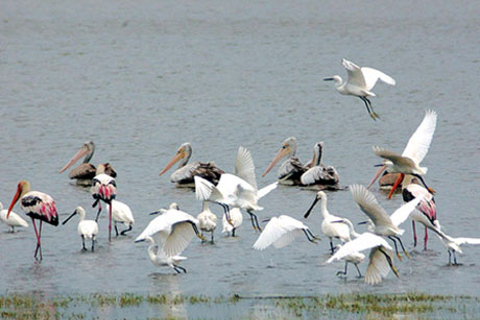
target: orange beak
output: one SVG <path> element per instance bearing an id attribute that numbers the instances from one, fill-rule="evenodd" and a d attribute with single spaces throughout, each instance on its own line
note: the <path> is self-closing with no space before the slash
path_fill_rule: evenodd
<path id="1" fill-rule="evenodd" d="M 60 173 L 64 172 L 67 169 L 71 166 L 82 157 L 83 157 L 87 154 L 89 150 L 84 145 L 68 162 L 59 172 Z"/>
<path id="2" fill-rule="evenodd" d="M 160 176 L 170 169 L 171 167 L 181 159 L 185 157 L 185 152 L 182 151 L 184 150 L 179 150 L 174 156 L 167 164 L 164 169 L 163 169 L 159 175 Z"/>
<path id="3" fill-rule="evenodd" d="M 262 175 L 263 178 L 279 161 L 285 157 L 290 153 L 290 149 L 285 147 L 282 147 L 277 153 L 274 158 L 269 165 L 265 171 Z"/>
<path id="4" fill-rule="evenodd" d="M 8 209 L 7 216 L 6 214 L 6 219 L 8 219 L 11 212 L 13 208 L 18 201 L 20 197 L 22 192 L 22 188 L 20 184 L 19 184 L 17 188 L 17 191 L 13 198 L 11 203 Z"/>
<path id="5" fill-rule="evenodd" d="M 395 181 L 393 186 L 388 196 L 389 201 L 390 200 L 392 195 L 398 186 L 403 180 L 405 176 L 406 175 L 402 173 L 401 172 Z"/>

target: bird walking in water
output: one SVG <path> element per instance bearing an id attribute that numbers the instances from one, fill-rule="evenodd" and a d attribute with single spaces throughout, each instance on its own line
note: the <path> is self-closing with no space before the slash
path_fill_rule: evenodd
<path id="1" fill-rule="evenodd" d="M 198 223 L 198 228 L 203 232 L 210 232 L 211 234 L 211 241 L 210 241 L 213 245 L 214 241 L 214 232 L 217 226 L 218 217 L 209 209 L 209 206 L 208 201 L 203 201 L 203 206 L 202 211 L 201 213 L 197 215 Z"/>
<path id="2" fill-rule="evenodd" d="M 116 196 L 116 182 L 114 178 L 104 173 L 101 173 L 94 177 L 92 184 L 92 196 L 95 200 L 92 207 L 99 205 L 99 209 L 95 221 L 98 221 L 98 218 L 101 211 L 102 210 L 100 201 L 106 202 L 106 204 L 111 204 L 111 202 Z M 109 208 L 109 241 L 111 241 L 112 217 L 112 206 L 110 205 Z"/>
<path id="3" fill-rule="evenodd" d="M 14 233 L 15 231 L 15 227 L 22 227 L 26 228 L 28 227 L 28 223 L 16 213 L 12 211 L 10 213 L 8 219 L 7 218 L 8 209 L 3 209 L 3 205 L 0 201 L 0 221 L 1 221 L 11 228 L 11 232 Z"/>
<path id="4" fill-rule="evenodd" d="M 64 225 L 73 217 L 77 214 L 80 216 L 80 220 L 78 224 L 77 232 L 81 236 L 82 240 L 82 250 L 87 251 L 85 244 L 85 238 L 89 238 L 92 242 L 91 249 L 92 253 L 94 250 L 94 245 L 96 241 L 96 238 L 98 234 L 98 223 L 94 220 L 85 220 L 86 213 L 82 206 L 78 206 L 72 214 L 65 220 L 61 223 Z"/>
<path id="5" fill-rule="evenodd" d="M 395 86 L 396 82 L 393 78 L 378 70 L 366 67 L 360 67 L 345 59 L 342 59 L 342 63 L 347 71 L 348 77 L 346 81 L 343 81 L 341 77 L 338 75 L 331 77 L 324 78 L 325 81 L 335 81 L 335 89 L 340 93 L 344 95 L 351 95 L 360 98 L 365 104 L 367 111 L 373 120 L 375 120 L 380 117 L 374 110 L 369 98 L 377 95 L 371 91 L 379 79 L 380 80 L 389 85 Z"/>
<path id="6" fill-rule="evenodd" d="M 42 260 L 41 239 L 41 235 L 43 222 L 56 226 L 59 224 L 58 215 L 54 200 L 47 194 L 36 191 L 30 191 L 30 182 L 23 180 L 18 183 L 17 190 L 8 209 L 6 217 L 8 221 L 11 212 L 15 204 L 20 200 L 22 210 L 31 218 L 34 228 L 37 240 L 37 243 L 34 256 L 37 260 Z M 39 226 L 38 230 L 36 225 L 35 220 L 40 220 Z"/>
<path id="7" fill-rule="evenodd" d="M 150 261 L 155 265 L 160 267 L 164 266 L 168 266 L 174 269 L 178 273 L 182 272 L 186 273 L 187 271 L 184 267 L 180 266 L 180 262 L 187 259 L 186 257 L 176 255 L 174 256 L 169 256 L 164 252 L 162 247 L 158 245 L 152 237 L 148 236 L 144 239 L 150 243 L 150 244 L 147 250 L 149 257 Z"/>
<path id="8" fill-rule="evenodd" d="M 129 206 L 124 203 L 114 199 L 112 199 L 110 203 L 106 205 L 109 211 L 112 206 L 112 220 L 114 224 L 116 234 L 117 238 L 119 234 L 124 236 L 127 232 L 131 231 L 135 222 L 132 212 Z M 117 223 L 123 223 L 127 228 L 119 233 Z"/>
<path id="9" fill-rule="evenodd" d="M 187 142 L 181 145 L 173 157 L 160 173 L 159 175 L 163 175 L 167 171 L 176 163 L 181 160 L 179 167 L 170 177 L 171 182 L 175 183 L 176 187 L 195 187 L 194 176 L 199 176 L 216 185 L 224 171 L 217 167 L 214 162 L 200 162 L 188 163 L 191 157 L 193 150 L 191 144 Z"/>

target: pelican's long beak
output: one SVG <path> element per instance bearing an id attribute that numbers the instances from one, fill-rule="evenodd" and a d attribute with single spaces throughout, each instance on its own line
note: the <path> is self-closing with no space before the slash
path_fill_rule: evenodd
<path id="1" fill-rule="evenodd" d="M 308 217 L 310 214 L 312 210 L 319 200 L 318 196 L 317 198 L 316 196 L 315 199 L 310 207 L 304 215 L 304 218 L 308 218 Z"/>
<path id="2" fill-rule="evenodd" d="M 185 157 L 185 152 L 179 150 L 174 156 L 167 164 L 164 169 L 160 172 L 159 176 L 160 176 L 170 169 L 171 167 L 181 159 Z"/>
<path id="3" fill-rule="evenodd" d="M 13 208 L 20 198 L 22 193 L 22 188 L 20 184 L 17 186 L 17 190 L 8 209 L 6 217 L 6 219 L 8 219 L 11 212 Z"/>
<path id="4" fill-rule="evenodd" d="M 62 225 L 65 225 L 77 212 L 77 210 L 75 210 L 67 219 L 62 222 Z"/>
<path id="5" fill-rule="evenodd" d="M 262 175 L 263 178 L 278 162 L 289 154 L 290 154 L 291 151 L 289 147 L 282 147 L 277 153 L 265 171 Z"/>
<path id="6" fill-rule="evenodd" d="M 60 173 L 64 172 L 67 169 L 71 166 L 82 157 L 86 156 L 89 151 L 87 147 L 85 145 L 81 147 L 77 152 L 68 162 L 59 172 Z"/>
<path id="7" fill-rule="evenodd" d="M 367 187 L 368 190 L 382 174 L 385 170 L 386 170 L 387 166 L 383 164 L 378 166 L 380 166 L 380 168 L 375 175 Z"/>
<path id="8" fill-rule="evenodd" d="M 388 196 L 389 201 L 390 200 L 392 195 L 397 188 L 398 186 L 403 180 L 405 176 L 406 175 L 402 173 L 401 172 L 395 181 Z"/>

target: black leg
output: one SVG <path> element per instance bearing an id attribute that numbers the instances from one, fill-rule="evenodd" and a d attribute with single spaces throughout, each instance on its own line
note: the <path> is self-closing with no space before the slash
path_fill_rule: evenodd
<path id="1" fill-rule="evenodd" d="M 123 236 L 125 236 L 127 235 L 125 234 L 133 229 L 133 227 L 131 224 L 127 229 L 123 230 L 120 234 Z"/>
<path id="2" fill-rule="evenodd" d="M 114 226 L 116 234 L 116 236 L 117 238 L 119 234 L 118 229 L 116 223 L 116 221 L 114 225 Z"/>
<path id="3" fill-rule="evenodd" d="M 337 276 L 341 274 L 345 275 L 345 276 L 347 275 L 348 261 L 345 261 L 345 264 L 344 271 L 338 271 L 336 274 Z"/>
<path id="4" fill-rule="evenodd" d="M 354 265 L 356 268 L 358 272 L 358 278 L 362 278 L 362 275 L 360 271 L 357 263 L 354 264 Z"/>
<path id="5" fill-rule="evenodd" d="M 236 228 L 233 228 L 232 231 L 232 237 L 235 237 L 235 234 Z"/>
<path id="6" fill-rule="evenodd" d="M 91 251 L 94 252 L 94 249 L 95 237 L 92 237 L 92 244 Z"/>
<path id="7" fill-rule="evenodd" d="M 330 242 L 331 254 L 333 255 L 335 251 L 334 246 L 333 248 L 333 244 L 332 240 L 333 240 L 330 236 L 329 240 L 330 238 Z"/>
<path id="8" fill-rule="evenodd" d="M 398 236 L 394 236 L 395 239 L 398 240 L 398 241 L 400 244 L 404 253 L 407 257 L 407 258 L 411 258 L 410 257 L 404 246 L 402 241 L 401 240 Z"/>
<path id="9" fill-rule="evenodd" d="M 302 229 L 306 236 L 308 240 L 309 241 L 313 243 L 316 243 L 316 240 L 320 240 L 320 239 L 314 236 L 309 229 Z"/>
<path id="10" fill-rule="evenodd" d="M 181 273 L 182 270 L 184 273 L 187 273 L 187 270 L 184 268 L 180 266 L 176 265 L 174 265 L 174 269 L 177 273 Z"/>
<path id="11" fill-rule="evenodd" d="M 398 251 L 398 247 L 396 242 L 394 238 L 395 237 L 389 236 L 388 237 L 393 243 L 395 248 L 395 252 L 399 260 L 403 260 L 402 259 Z"/>
<path id="12" fill-rule="evenodd" d="M 82 250 L 85 251 L 87 250 L 85 244 L 85 236 L 83 235 L 81 236 L 82 240 Z"/>

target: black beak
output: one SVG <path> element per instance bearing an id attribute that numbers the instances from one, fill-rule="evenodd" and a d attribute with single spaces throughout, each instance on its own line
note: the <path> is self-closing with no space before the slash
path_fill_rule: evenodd
<path id="1" fill-rule="evenodd" d="M 63 221 L 62 225 L 64 225 L 77 213 L 76 210 L 67 218 L 67 219 Z"/>
<path id="2" fill-rule="evenodd" d="M 312 210 L 316 204 L 319 200 L 320 199 L 316 197 L 312 204 L 305 214 L 304 217 L 304 218 L 308 218 L 308 217 L 310 214 Z"/>
<path id="3" fill-rule="evenodd" d="M 328 77 L 323 79 L 325 81 L 332 81 L 335 79 L 332 77 Z"/>

